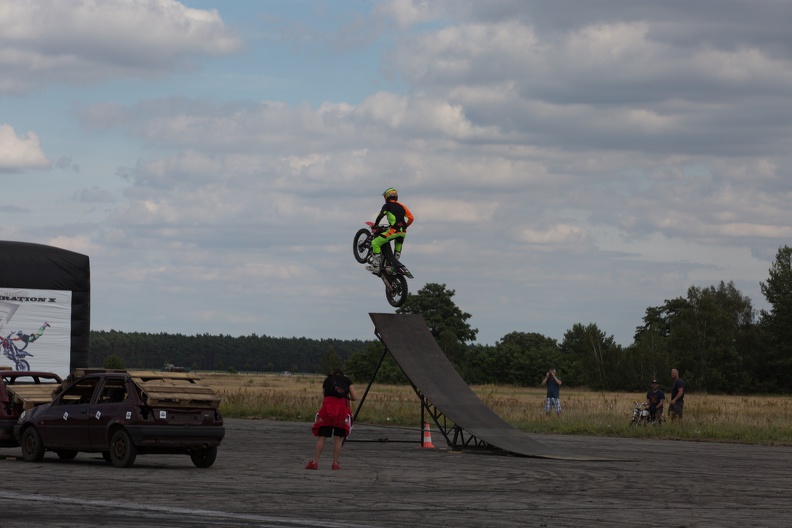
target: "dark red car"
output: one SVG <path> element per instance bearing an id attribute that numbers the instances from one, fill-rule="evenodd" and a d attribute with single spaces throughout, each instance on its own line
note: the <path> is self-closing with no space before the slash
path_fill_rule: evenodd
<path id="1" fill-rule="evenodd" d="M 14 428 L 14 434 L 21 447 L 23 458 L 28 461 L 41 461 L 46 451 L 53 451 L 62 459 L 72 459 L 80 452 L 100 452 L 107 462 L 119 467 L 130 467 L 138 454 L 188 454 L 196 467 L 206 468 L 212 466 L 225 431 L 219 409 L 220 398 L 209 388 L 198 383 L 198 378 L 194 374 L 165 372 L 76 370 L 66 381 L 51 402 L 25 411 Z"/>
<path id="2" fill-rule="evenodd" d="M 16 447 L 18 444 L 14 436 L 14 427 L 23 411 L 30 409 L 37 405 L 52 401 L 52 392 L 62 383 L 62 379 L 56 373 L 29 371 L 18 371 L 2 368 L 0 372 L 0 420 L 0 447 Z"/>

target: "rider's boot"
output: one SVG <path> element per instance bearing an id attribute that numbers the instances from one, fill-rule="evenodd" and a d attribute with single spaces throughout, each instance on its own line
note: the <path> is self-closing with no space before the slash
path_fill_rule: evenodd
<path id="1" fill-rule="evenodd" d="M 366 266 L 367 270 L 374 274 L 378 274 L 380 272 L 380 268 L 382 259 L 382 254 L 376 254 L 371 257 L 370 264 Z"/>
<path id="2" fill-rule="evenodd" d="M 404 266 L 402 264 L 400 268 L 401 272 L 409 278 L 414 278 L 410 271 Z M 401 252 L 399 251 L 395 251 L 394 254 L 395 261 L 400 263 L 400 258 Z"/>

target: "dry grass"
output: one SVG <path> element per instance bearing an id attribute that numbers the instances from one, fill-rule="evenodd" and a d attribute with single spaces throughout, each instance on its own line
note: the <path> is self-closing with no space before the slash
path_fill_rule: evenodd
<path id="1" fill-rule="evenodd" d="M 472 387 L 479 397 L 502 418 L 517 428 L 529 432 L 661 438 L 777 445 L 792 445 L 792 398 L 785 396 L 729 396 L 691 393 L 685 402 L 685 419 L 681 422 L 668 422 L 658 427 L 629 428 L 633 402 L 645 399 L 643 394 L 596 392 L 573 389 L 562 389 L 561 398 L 564 413 L 559 417 L 544 414 L 544 389 L 486 385 Z M 321 376 L 301 375 L 201 373 L 201 379 L 221 394 L 223 416 L 282 420 L 311 421 L 321 402 Z M 375 385 L 370 390 L 358 419 L 362 423 L 415 426 L 420 419 L 420 409 L 417 397 L 409 386 Z M 365 384 L 356 386 L 360 397 L 366 388 Z"/>

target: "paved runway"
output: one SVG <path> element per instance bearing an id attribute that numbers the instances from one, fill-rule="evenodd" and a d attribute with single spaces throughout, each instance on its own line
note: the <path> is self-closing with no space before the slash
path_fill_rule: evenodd
<path id="1" fill-rule="evenodd" d="M 0 467 L 4 484 L 0 490 L 0 528 L 57 527 L 325 527 L 375 526 L 380 527 L 625 527 L 783 527 L 792 525 L 792 448 L 646 440 L 539 435 L 534 438 L 557 450 L 619 460 L 604 462 L 553 460 L 470 453 L 455 454 L 439 448 L 419 448 L 420 431 L 357 425 L 352 433 L 357 440 L 389 437 L 391 442 L 348 442 L 343 451 L 341 471 L 331 471 L 329 453 L 325 452 L 318 472 L 302 469 L 314 450 L 309 423 L 227 420 L 227 434 L 213 468 L 197 470 L 186 456 L 140 455 L 132 468 L 120 469 L 107 465 L 98 455 L 81 454 L 73 461 L 63 462 L 50 452 L 40 464 L 18 460 L 19 449 L 0 449 Z M 415 440 L 405 444 L 394 440 Z"/>

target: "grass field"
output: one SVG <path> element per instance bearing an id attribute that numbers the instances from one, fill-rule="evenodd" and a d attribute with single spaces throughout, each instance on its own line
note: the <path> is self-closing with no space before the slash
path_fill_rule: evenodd
<path id="1" fill-rule="evenodd" d="M 643 401 L 645 394 L 600 392 L 563 388 L 561 394 L 563 411 L 560 417 L 544 414 L 545 391 L 542 387 L 532 388 L 486 385 L 471 387 L 478 396 L 503 419 L 518 429 L 528 432 L 625 437 L 638 437 L 777 445 L 792 445 L 792 396 L 734 396 L 691 393 L 686 396 L 684 421 L 665 422 L 661 426 L 629 427 L 634 401 Z M 217 390 L 222 398 L 221 411 L 225 417 L 298 421 L 312 421 L 321 403 L 322 376 L 303 375 L 199 373 L 203 382 Z M 418 427 L 420 422 L 420 406 L 418 398 L 409 386 L 383 385 L 374 383 L 357 420 L 361 423 Z M 366 388 L 365 384 L 355 386 L 360 397 Z"/>

